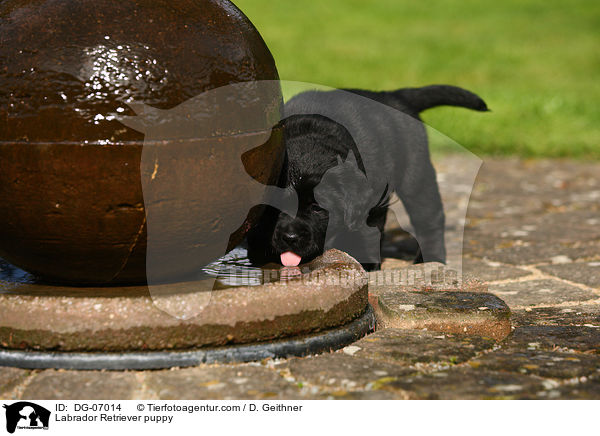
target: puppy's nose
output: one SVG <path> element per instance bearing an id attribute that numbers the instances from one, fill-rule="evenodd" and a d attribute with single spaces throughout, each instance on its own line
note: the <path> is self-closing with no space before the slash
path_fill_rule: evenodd
<path id="1" fill-rule="evenodd" d="M 287 232 L 282 235 L 282 237 L 283 241 L 290 245 L 294 244 L 299 240 L 299 236 L 297 233 L 291 232 Z"/>

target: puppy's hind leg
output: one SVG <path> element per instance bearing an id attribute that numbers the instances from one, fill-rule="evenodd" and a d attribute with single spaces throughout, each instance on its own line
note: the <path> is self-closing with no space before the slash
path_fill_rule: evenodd
<path id="1" fill-rule="evenodd" d="M 375 271 L 381 269 L 381 261 L 383 238 L 385 225 L 387 217 L 387 207 L 375 207 L 370 211 L 366 222 L 367 226 L 376 228 L 379 233 L 378 244 L 372 248 L 378 251 L 377 262 L 363 263 L 363 268 L 367 271 Z"/>

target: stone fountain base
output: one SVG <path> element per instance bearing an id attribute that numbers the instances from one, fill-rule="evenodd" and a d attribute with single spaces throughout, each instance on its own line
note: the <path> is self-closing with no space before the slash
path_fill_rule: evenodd
<path id="1" fill-rule="evenodd" d="M 138 370 L 196 366 L 205 363 L 224 363 L 257 361 L 270 358 L 300 357 L 312 354 L 317 354 L 342 348 L 358 340 L 375 329 L 375 315 L 371 307 L 367 306 L 365 312 L 358 318 L 342 326 L 313 334 L 296 336 L 273 341 L 216 347 L 205 347 L 184 351 L 83 352 L 62 352 L 19 350 L 0 350 L 0 366 L 6 366 L 30 369 L 39 369 L 54 368 L 80 370 Z"/>
<path id="2" fill-rule="evenodd" d="M 368 307 L 368 277 L 360 265 L 348 255 L 333 249 L 313 262 L 310 272 L 290 280 L 249 287 L 240 287 L 212 291 L 208 297 L 195 282 L 178 284 L 175 292 L 160 296 L 159 305 L 146 287 L 74 288 L 27 282 L 4 274 L 0 282 L 0 365 L 33 368 L 120 369 L 163 368 L 173 366 L 189 366 L 204 362 L 246 361 L 272 357 L 295 356 L 343 347 L 374 329 L 374 315 Z M 178 319 L 160 309 L 194 308 L 200 301 L 203 309 L 186 319 Z"/>

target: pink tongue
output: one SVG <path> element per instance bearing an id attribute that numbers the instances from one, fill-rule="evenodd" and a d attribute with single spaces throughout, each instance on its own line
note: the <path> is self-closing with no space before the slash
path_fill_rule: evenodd
<path id="1" fill-rule="evenodd" d="M 301 261 L 301 257 L 294 253 L 290 251 L 288 251 L 281 254 L 281 261 L 282 265 L 287 267 L 292 266 L 297 266 L 299 265 Z"/>

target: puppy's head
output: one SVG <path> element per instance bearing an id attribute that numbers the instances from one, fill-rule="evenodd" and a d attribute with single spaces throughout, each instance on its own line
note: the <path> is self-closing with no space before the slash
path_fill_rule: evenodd
<path id="1" fill-rule="evenodd" d="M 335 246 L 334 241 L 342 235 L 353 233 L 357 235 L 366 228 L 369 211 L 377 201 L 374 197 L 374 193 L 363 171 L 359 169 L 354 154 L 350 152 L 345 162 L 336 155 L 336 165 L 319 174 L 301 176 L 291 188 L 296 190 L 299 200 L 299 207 L 297 216 L 293 218 L 286 214 L 280 214 L 273 234 L 272 245 L 280 258 L 283 266 L 295 266 L 302 262 L 306 262 L 323 253 L 325 249 Z"/>
<path id="2" fill-rule="evenodd" d="M 280 213 L 272 235 L 271 247 L 279 257 L 283 265 L 294 266 L 311 260 L 322 253 L 327 246 L 326 241 L 333 226 L 339 225 L 337 221 L 344 222 L 344 217 L 340 220 L 338 211 L 347 210 L 349 216 L 354 214 L 350 208 L 345 208 L 344 203 L 348 200 L 347 192 L 355 190 L 348 185 L 352 185 L 357 171 L 362 174 L 363 181 L 365 170 L 357 146 L 348 130 L 340 124 L 326 117 L 319 115 L 300 115 L 286 118 L 283 122 L 287 164 L 285 186 L 297 193 L 299 210 L 295 217 Z M 335 168 L 340 166 L 340 156 L 347 157 L 349 152 L 353 153 L 352 162 L 354 166 L 350 171 L 341 169 L 331 172 Z M 315 198 L 315 190 L 318 186 L 319 198 Z"/>
<path id="3" fill-rule="evenodd" d="M 296 266 L 302 262 L 308 262 L 323 252 L 329 217 L 329 213 L 314 200 L 314 189 L 318 182 L 318 178 L 313 176 L 305 176 L 300 178 L 296 184 L 289 188 L 295 190 L 298 196 L 298 211 L 296 217 L 292 217 L 284 213 L 280 213 L 272 237 L 271 243 L 274 250 L 280 257 L 281 263 L 285 266 Z"/>

